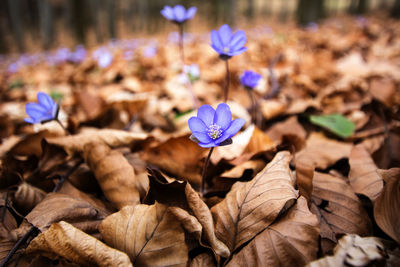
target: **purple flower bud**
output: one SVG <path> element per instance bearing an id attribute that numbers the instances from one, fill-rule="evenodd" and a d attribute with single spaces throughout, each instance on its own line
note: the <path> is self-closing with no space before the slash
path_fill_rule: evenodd
<path id="1" fill-rule="evenodd" d="M 233 34 L 229 26 L 225 24 L 225 25 L 221 26 L 218 31 L 214 30 L 211 31 L 211 40 L 212 44 L 211 45 L 214 50 L 220 55 L 220 58 L 225 60 L 230 58 L 233 56 L 238 55 L 246 51 L 248 48 L 243 46 L 246 43 L 247 39 L 244 31 L 240 30 Z"/>
<path id="2" fill-rule="evenodd" d="M 111 64 L 113 61 L 113 56 L 111 52 L 105 48 L 104 47 L 100 47 L 95 51 L 93 53 L 93 57 L 96 61 L 97 59 L 98 66 L 101 68 L 106 68 L 111 65 Z"/>
<path id="3" fill-rule="evenodd" d="M 242 85 L 247 88 L 250 89 L 254 89 L 258 84 L 258 83 L 262 76 L 259 74 L 255 72 L 251 71 L 244 71 L 244 72 L 240 79 Z"/>
<path id="4" fill-rule="evenodd" d="M 232 137 L 241 129 L 245 122 L 244 120 L 240 118 L 232 120 L 232 115 L 229 107 L 226 103 L 220 103 L 215 111 L 210 105 L 204 105 L 200 107 L 197 113 L 197 117 L 191 117 L 188 122 L 189 127 L 192 132 L 192 135 L 196 140 L 201 147 L 213 147 L 217 146 L 222 145 L 228 141 Z"/>
<path id="5" fill-rule="evenodd" d="M 161 10 L 161 14 L 167 19 L 175 23 L 180 24 L 184 23 L 184 22 L 193 18 L 196 13 L 197 9 L 196 7 L 192 7 L 187 10 L 181 5 L 177 5 L 174 7 L 166 6 Z"/>
<path id="6" fill-rule="evenodd" d="M 40 91 L 37 95 L 38 103 L 35 103 L 31 102 L 26 104 L 25 107 L 26 113 L 30 116 L 27 118 L 25 118 L 25 121 L 32 124 L 39 123 L 43 121 L 51 120 L 56 118 L 58 111 L 58 106 L 56 102 L 47 94 Z"/>

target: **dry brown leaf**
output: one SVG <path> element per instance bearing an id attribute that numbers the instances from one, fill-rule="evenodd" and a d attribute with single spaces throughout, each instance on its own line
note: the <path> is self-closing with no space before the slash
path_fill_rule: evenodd
<path id="1" fill-rule="evenodd" d="M 275 100 L 261 100 L 260 103 L 261 111 L 265 119 L 269 120 L 283 114 L 286 111 L 287 105 L 281 101 Z"/>
<path id="2" fill-rule="evenodd" d="M 308 158 L 303 156 L 296 159 L 296 179 L 300 194 L 306 198 L 309 204 L 311 203 L 313 190 L 313 184 L 314 168 L 313 163 L 307 160 Z"/>
<path id="3" fill-rule="evenodd" d="M 58 193 L 50 193 L 25 217 L 29 222 L 38 228 L 43 232 L 50 227 L 50 225 L 61 220 L 71 222 L 76 227 L 86 232 L 96 232 L 98 224 L 107 216 L 104 213 L 94 207 L 89 203 L 81 199 Z"/>
<path id="4" fill-rule="evenodd" d="M 113 205 L 119 209 L 127 205 L 137 205 L 140 201 L 140 195 L 136 184 L 135 173 L 133 168 L 122 154 L 122 153 L 116 150 L 111 150 L 105 143 L 87 143 L 84 148 L 84 159 L 94 173 L 96 178 L 106 197 Z"/>
<path id="5" fill-rule="evenodd" d="M 164 204 L 155 203 L 154 205 L 148 205 L 140 204 L 136 206 L 127 206 L 106 218 L 99 226 L 99 230 L 106 243 L 119 250 L 123 251 L 128 254 L 133 264 L 137 266 L 186 266 L 188 259 L 188 249 L 185 243 L 185 235 L 180 223 Z"/>
<path id="6" fill-rule="evenodd" d="M 296 116 L 291 116 L 291 117 L 282 122 L 276 123 L 266 132 L 267 136 L 271 138 L 275 143 L 280 144 L 285 136 L 294 136 L 295 138 L 295 142 L 299 144 L 298 147 L 301 147 L 305 141 L 307 133 L 306 132 L 302 126 L 298 121 Z"/>
<path id="7" fill-rule="evenodd" d="M 298 192 L 294 188 L 295 179 L 292 175 L 289 165 L 291 157 L 289 152 L 285 151 L 278 153 L 272 161 L 252 180 L 248 182 L 238 182 L 234 184 L 231 190 L 223 201 L 214 206 L 211 210 L 216 224 L 216 236 L 227 245 L 232 252 L 266 228 L 276 219 L 279 214 L 293 205 L 298 196 Z"/>
<path id="8" fill-rule="evenodd" d="M 348 158 L 352 147 L 351 143 L 340 142 L 326 137 L 321 133 L 312 133 L 308 138 L 306 143 L 306 147 L 295 155 L 296 162 L 301 159 L 301 160 L 306 161 L 313 164 L 317 168 L 325 169 L 333 164 L 339 160 L 343 158 Z"/>
<path id="9" fill-rule="evenodd" d="M 217 256 L 228 257 L 230 253 L 226 245 L 217 238 L 215 234 L 214 221 L 211 213 L 208 207 L 202 200 L 197 192 L 193 189 L 189 183 L 174 181 L 168 183 L 161 173 L 154 170 L 150 170 L 150 189 L 145 201 L 153 203 L 155 201 L 174 208 L 172 209 L 175 215 L 184 226 L 185 230 L 193 234 L 197 238 L 201 245 L 211 247 Z M 175 209 L 176 206 L 183 210 Z M 198 224 L 202 227 L 200 229 Z"/>
<path id="10" fill-rule="evenodd" d="M 83 266 L 132 266 L 128 256 L 124 253 L 108 246 L 93 237 L 88 235 L 75 227 L 63 221 L 53 224 L 49 229 L 42 233 L 32 240 L 27 249 L 27 253 L 34 254 L 39 253 L 51 258 L 55 258 L 54 255 L 60 256 Z"/>
<path id="11" fill-rule="evenodd" d="M 172 138 L 163 143 L 144 152 L 143 155 L 144 160 L 159 167 L 163 170 L 174 175 L 176 177 L 190 181 L 194 185 L 200 186 L 201 180 L 201 158 L 203 157 L 206 150 L 189 139 L 189 136 L 184 136 Z"/>
<path id="12" fill-rule="evenodd" d="M 230 170 L 225 172 L 220 175 L 220 177 L 227 178 L 240 178 L 245 175 L 246 172 L 250 172 L 250 176 L 251 175 L 255 174 L 261 171 L 264 166 L 265 168 L 265 164 L 264 160 L 250 160 L 236 166 Z"/>
<path id="13" fill-rule="evenodd" d="M 390 107 L 395 104 L 399 104 L 400 102 L 400 95 L 398 91 L 396 91 L 396 86 L 395 81 L 389 78 L 375 78 L 370 82 L 369 91 L 373 97 L 388 107 Z"/>
<path id="14" fill-rule="evenodd" d="M 89 128 L 82 130 L 79 134 L 62 137 L 45 138 L 48 142 L 48 143 L 63 147 L 68 154 L 72 155 L 75 153 L 82 153 L 84 147 L 87 143 L 94 142 L 103 142 L 113 148 L 126 145 L 130 145 L 133 143 L 146 139 L 147 135 L 142 133 L 134 133 L 120 130 L 108 129 L 96 129 Z"/>
<path id="15" fill-rule="evenodd" d="M 211 158 L 211 163 L 216 164 L 222 159 L 229 160 L 233 160 L 241 156 L 239 162 L 235 161 L 236 165 L 248 160 L 254 155 L 260 152 L 262 152 L 275 149 L 276 145 L 272 140 L 254 125 L 250 125 L 246 130 L 238 134 L 232 138 L 233 144 L 228 146 L 217 147 L 214 152 Z"/>
<path id="16" fill-rule="evenodd" d="M 24 214 L 28 213 L 30 211 L 40 202 L 45 198 L 46 194 L 44 191 L 27 183 L 23 182 L 18 186 L 17 190 L 14 194 L 14 202 L 18 208 L 20 210 L 24 212 Z"/>
<path id="17" fill-rule="evenodd" d="M 380 260 L 384 260 L 386 256 L 383 245 L 378 238 L 374 237 L 365 237 L 363 238 L 357 235 L 349 234 L 344 236 L 339 240 L 337 245 L 334 250 L 334 256 L 327 256 L 318 260 L 314 261 L 307 265 L 307 267 L 335 267 L 358 266 L 370 266 L 370 264 L 375 263 Z"/>
<path id="18" fill-rule="evenodd" d="M 353 147 L 350 154 L 349 159 L 350 168 L 349 177 L 350 184 L 352 187 L 355 193 L 362 194 L 367 196 L 373 203 L 378 196 L 383 188 L 383 180 L 377 171 L 377 167 L 374 162 L 372 158 L 363 145 L 360 144 Z"/>
<path id="19" fill-rule="evenodd" d="M 203 266 L 211 267 L 215 267 L 216 265 L 216 264 L 212 255 L 207 253 L 203 253 L 199 255 L 198 255 L 193 259 L 191 261 L 189 267 L 205 267 Z"/>
<path id="20" fill-rule="evenodd" d="M 3 239 L 7 239 L 9 235 L 10 231 L 11 231 L 17 228 L 17 222 L 14 217 L 11 213 L 8 208 L 9 203 L 8 202 L 6 206 L 6 199 L 5 201 L 6 194 L 0 194 L 1 199 L 0 200 L 0 212 L 1 210 L 0 217 L 0 240 Z"/>
<path id="21" fill-rule="evenodd" d="M 42 156 L 42 140 L 45 138 L 66 138 L 64 137 L 56 137 L 60 135 L 45 130 L 40 132 L 28 135 L 14 146 L 13 147 L 10 151 L 11 154 L 16 155 L 34 155 L 38 157 Z"/>
<path id="22" fill-rule="evenodd" d="M 241 250 L 236 254 L 233 255 L 232 259 L 226 266 L 303 266 L 317 257 L 318 247 L 319 226 L 318 219 L 309 211 L 305 198 L 300 197 L 295 205 L 281 218 L 266 229 L 252 240 Z"/>
<path id="23" fill-rule="evenodd" d="M 380 195 L 376 199 L 374 206 L 374 217 L 376 222 L 381 229 L 398 243 L 400 243 L 400 222 L 399 218 L 400 210 L 400 168 L 394 168 L 389 170 L 380 172 L 385 181 L 385 185 Z"/>
<path id="24" fill-rule="evenodd" d="M 315 172 L 313 182 L 313 203 L 311 207 L 311 211 L 318 216 L 321 226 L 321 238 L 334 243 L 337 243 L 336 235 L 350 233 L 365 236 L 371 234 L 372 229 L 370 220 L 360 201 L 354 193 L 352 189 L 343 179 L 327 174 Z M 331 249 L 323 247 L 324 251 Z"/>

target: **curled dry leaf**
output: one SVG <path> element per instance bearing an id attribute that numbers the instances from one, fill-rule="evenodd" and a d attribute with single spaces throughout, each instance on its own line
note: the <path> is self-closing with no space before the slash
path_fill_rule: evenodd
<path id="1" fill-rule="evenodd" d="M 351 185 L 355 193 L 362 194 L 367 196 L 373 203 L 383 189 L 383 180 L 377 171 L 378 170 L 372 158 L 363 145 L 360 144 L 353 147 L 350 154 L 349 161 L 350 166 L 349 179 Z"/>
<path id="2" fill-rule="evenodd" d="M 400 222 L 399 218 L 400 210 L 400 168 L 394 168 L 389 170 L 380 172 L 383 177 L 385 181 L 385 185 L 381 193 L 377 198 L 374 204 L 374 217 L 376 222 L 381 229 L 398 243 L 400 243 Z"/>
<path id="3" fill-rule="evenodd" d="M 128 257 L 125 253 L 109 247 L 95 238 L 85 233 L 71 225 L 63 221 L 53 224 L 50 228 L 33 239 L 27 249 L 27 253 L 33 254 L 40 253 L 51 258 L 55 258 L 54 255 L 63 257 L 75 263 L 85 266 L 120 266 L 133 267 Z"/>
<path id="4" fill-rule="evenodd" d="M 319 217 L 321 228 L 321 236 L 323 240 L 327 239 L 332 243 L 337 243 L 336 235 L 350 233 L 365 236 L 371 234 L 372 230 L 370 220 L 360 201 L 351 188 L 343 179 L 327 174 L 315 172 L 313 182 L 313 203 L 310 210 Z M 330 250 L 330 247 L 324 247 L 323 243 L 323 250 L 325 251 Z"/>
<path id="5" fill-rule="evenodd" d="M 106 197 L 113 205 L 119 209 L 127 205 L 137 205 L 140 201 L 140 195 L 136 184 L 135 173 L 133 168 L 122 154 L 120 151 L 112 150 L 105 143 L 87 143 L 84 148 L 84 159 L 94 173 L 96 178 Z"/>
<path id="6" fill-rule="evenodd" d="M 203 157 L 206 150 L 190 140 L 188 135 L 168 139 L 167 141 L 155 147 L 151 148 L 143 153 L 143 159 L 167 172 L 172 174 L 181 179 L 185 179 L 196 185 L 200 186 L 201 180 L 201 158 Z"/>
<path id="7" fill-rule="evenodd" d="M 318 247 L 319 226 L 318 219 L 308 210 L 306 198 L 300 197 L 297 202 L 284 216 L 267 228 L 253 239 L 242 249 L 236 255 L 235 253 L 227 266 L 294 266 L 303 266 L 317 257 Z"/>
<path id="8" fill-rule="evenodd" d="M 298 191 L 294 189 L 295 180 L 289 167 L 291 156 L 289 152 L 285 151 L 278 153 L 270 163 L 249 182 L 238 182 L 234 184 L 231 190 L 223 201 L 214 206 L 211 210 L 216 223 L 216 236 L 227 245 L 232 252 L 266 228 L 283 212 L 293 205 L 298 196 Z"/>
<path id="9" fill-rule="evenodd" d="M 263 167 L 265 167 L 265 163 L 264 160 L 250 160 L 236 166 L 230 170 L 223 173 L 224 174 L 219 175 L 224 178 L 239 178 L 243 177 L 246 173 L 250 172 L 250 174 L 257 173 L 262 170 Z"/>
<path id="10" fill-rule="evenodd" d="M 65 221 L 70 222 L 76 227 L 86 232 L 97 232 L 97 227 L 101 220 L 103 220 L 107 215 L 94 207 L 89 203 L 81 199 L 58 193 L 49 193 L 26 217 L 27 221 L 41 230 L 42 232 L 49 228 L 51 224 L 62 220 Z"/>
<path id="11" fill-rule="evenodd" d="M 70 155 L 72 155 L 75 153 L 82 153 L 85 145 L 92 142 L 102 142 L 108 145 L 113 148 L 126 145 L 130 145 L 138 141 L 141 141 L 147 138 L 147 135 L 142 133 L 134 133 L 120 130 L 108 129 L 95 129 L 89 128 L 81 131 L 79 134 L 75 135 L 60 137 L 46 138 L 48 143 L 63 147 L 66 152 Z"/>
<path id="12" fill-rule="evenodd" d="M 343 158 L 348 158 L 352 147 L 351 143 L 340 142 L 326 137 L 321 133 L 312 133 L 308 138 L 306 142 L 306 147 L 302 150 L 296 154 L 296 163 L 300 158 L 313 164 L 317 168 L 325 169 L 335 163 L 339 160 Z"/>
<path id="13" fill-rule="evenodd" d="M 365 237 L 363 238 L 357 235 L 351 234 L 347 234 L 339 240 L 337 245 L 334 250 L 334 256 L 327 256 L 318 260 L 314 261 L 307 265 L 307 267 L 334 267 L 357 266 L 371 266 L 369 265 L 377 261 L 384 260 L 386 256 L 383 245 L 379 239 L 375 237 Z"/>
<path id="14" fill-rule="evenodd" d="M 51 132 L 47 130 L 45 130 L 37 133 L 31 134 L 27 136 L 15 145 L 9 152 L 13 155 L 34 155 L 38 157 L 42 156 L 42 140 L 45 138 L 65 138 L 63 137 L 56 137 L 60 135 Z"/>
<path id="15" fill-rule="evenodd" d="M 5 198 L 1 198 L 0 201 L 0 240 L 8 237 L 10 232 L 16 228 L 17 228 L 17 222 L 11 212 L 7 208 L 9 204 L 6 205 L 6 201 Z M 7 194 L 0 194 L 0 197 L 5 197 L 3 196 Z"/>
<path id="16" fill-rule="evenodd" d="M 14 202 L 19 209 L 20 210 L 24 211 L 24 215 L 30 211 L 40 202 L 45 198 L 46 194 L 44 191 L 27 183 L 23 182 L 18 186 L 17 190 L 14 194 Z"/>
<path id="17" fill-rule="evenodd" d="M 285 137 L 291 139 L 298 150 L 304 146 L 307 133 L 300 123 L 298 121 L 296 116 L 291 116 L 291 117 L 282 122 L 276 123 L 266 132 L 267 136 L 271 138 L 276 144 L 280 144 Z"/>
<path id="18" fill-rule="evenodd" d="M 169 183 L 162 174 L 154 170 L 150 170 L 150 188 L 145 201 L 152 202 L 156 201 L 168 206 L 172 209 L 173 213 L 182 224 L 187 231 L 195 236 L 203 246 L 210 246 L 215 253 L 215 254 L 227 258 L 230 253 L 226 245 L 217 238 L 215 234 L 214 221 L 211 213 L 208 207 L 200 197 L 198 193 L 193 189 L 189 183 L 183 182 L 173 181 Z"/>
<path id="19" fill-rule="evenodd" d="M 154 205 L 147 205 L 141 204 L 134 206 L 127 206 L 123 208 L 118 212 L 111 215 L 104 220 L 99 226 L 99 230 L 106 243 L 119 250 L 123 251 L 128 254 L 134 266 L 186 266 L 188 259 L 188 249 L 185 243 L 185 235 L 180 223 L 164 204 L 155 203 Z"/>

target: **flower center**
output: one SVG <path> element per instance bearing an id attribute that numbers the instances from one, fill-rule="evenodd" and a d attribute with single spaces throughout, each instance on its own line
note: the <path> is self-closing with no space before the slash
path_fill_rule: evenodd
<path id="1" fill-rule="evenodd" d="M 224 53 L 228 53 L 230 51 L 229 47 L 224 47 L 223 51 Z"/>
<path id="2" fill-rule="evenodd" d="M 208 128 L 207 132 L 210 137 L 214 140 L 218 138 L 222 135 L 222 131 L 220 126 L 216 124 L 211 124 L 213 125 L 208 126 Z"/>

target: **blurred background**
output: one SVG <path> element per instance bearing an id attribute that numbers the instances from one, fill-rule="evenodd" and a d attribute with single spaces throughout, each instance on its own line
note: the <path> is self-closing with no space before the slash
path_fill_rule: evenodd
<path id="1" fill-rule="evenodd" d="M 72 47 L 78 44 L 82 44 L 88 47 L 107 42 L 114 39 L 134 38 L 166 34 L 171 31 L 176 31 L 175 25 L 169 23 L 159 14 L 164 5 L 171 5 L 182 4 L 187 7 L 195 6 L 199 9 L 194 20 L 188 23 L 186 31 L 191 32 L 204 32 L 226 23 L 232 26 L 238 25 L 245 27 L 261 23 L 267 24 L 272 21 L 283 23 L 297 23 L 303 26 L 314 25 L 321 19 L 350 13 L 359 16 L 373 12 L 394 17 L 400 17 L 400 0 L 253 0 L 198 0 L 186 1 L 156 0 L 1 0 L 0 5 L 0 54 L 19 53 L 53 49 L 61 46 Z"/>

